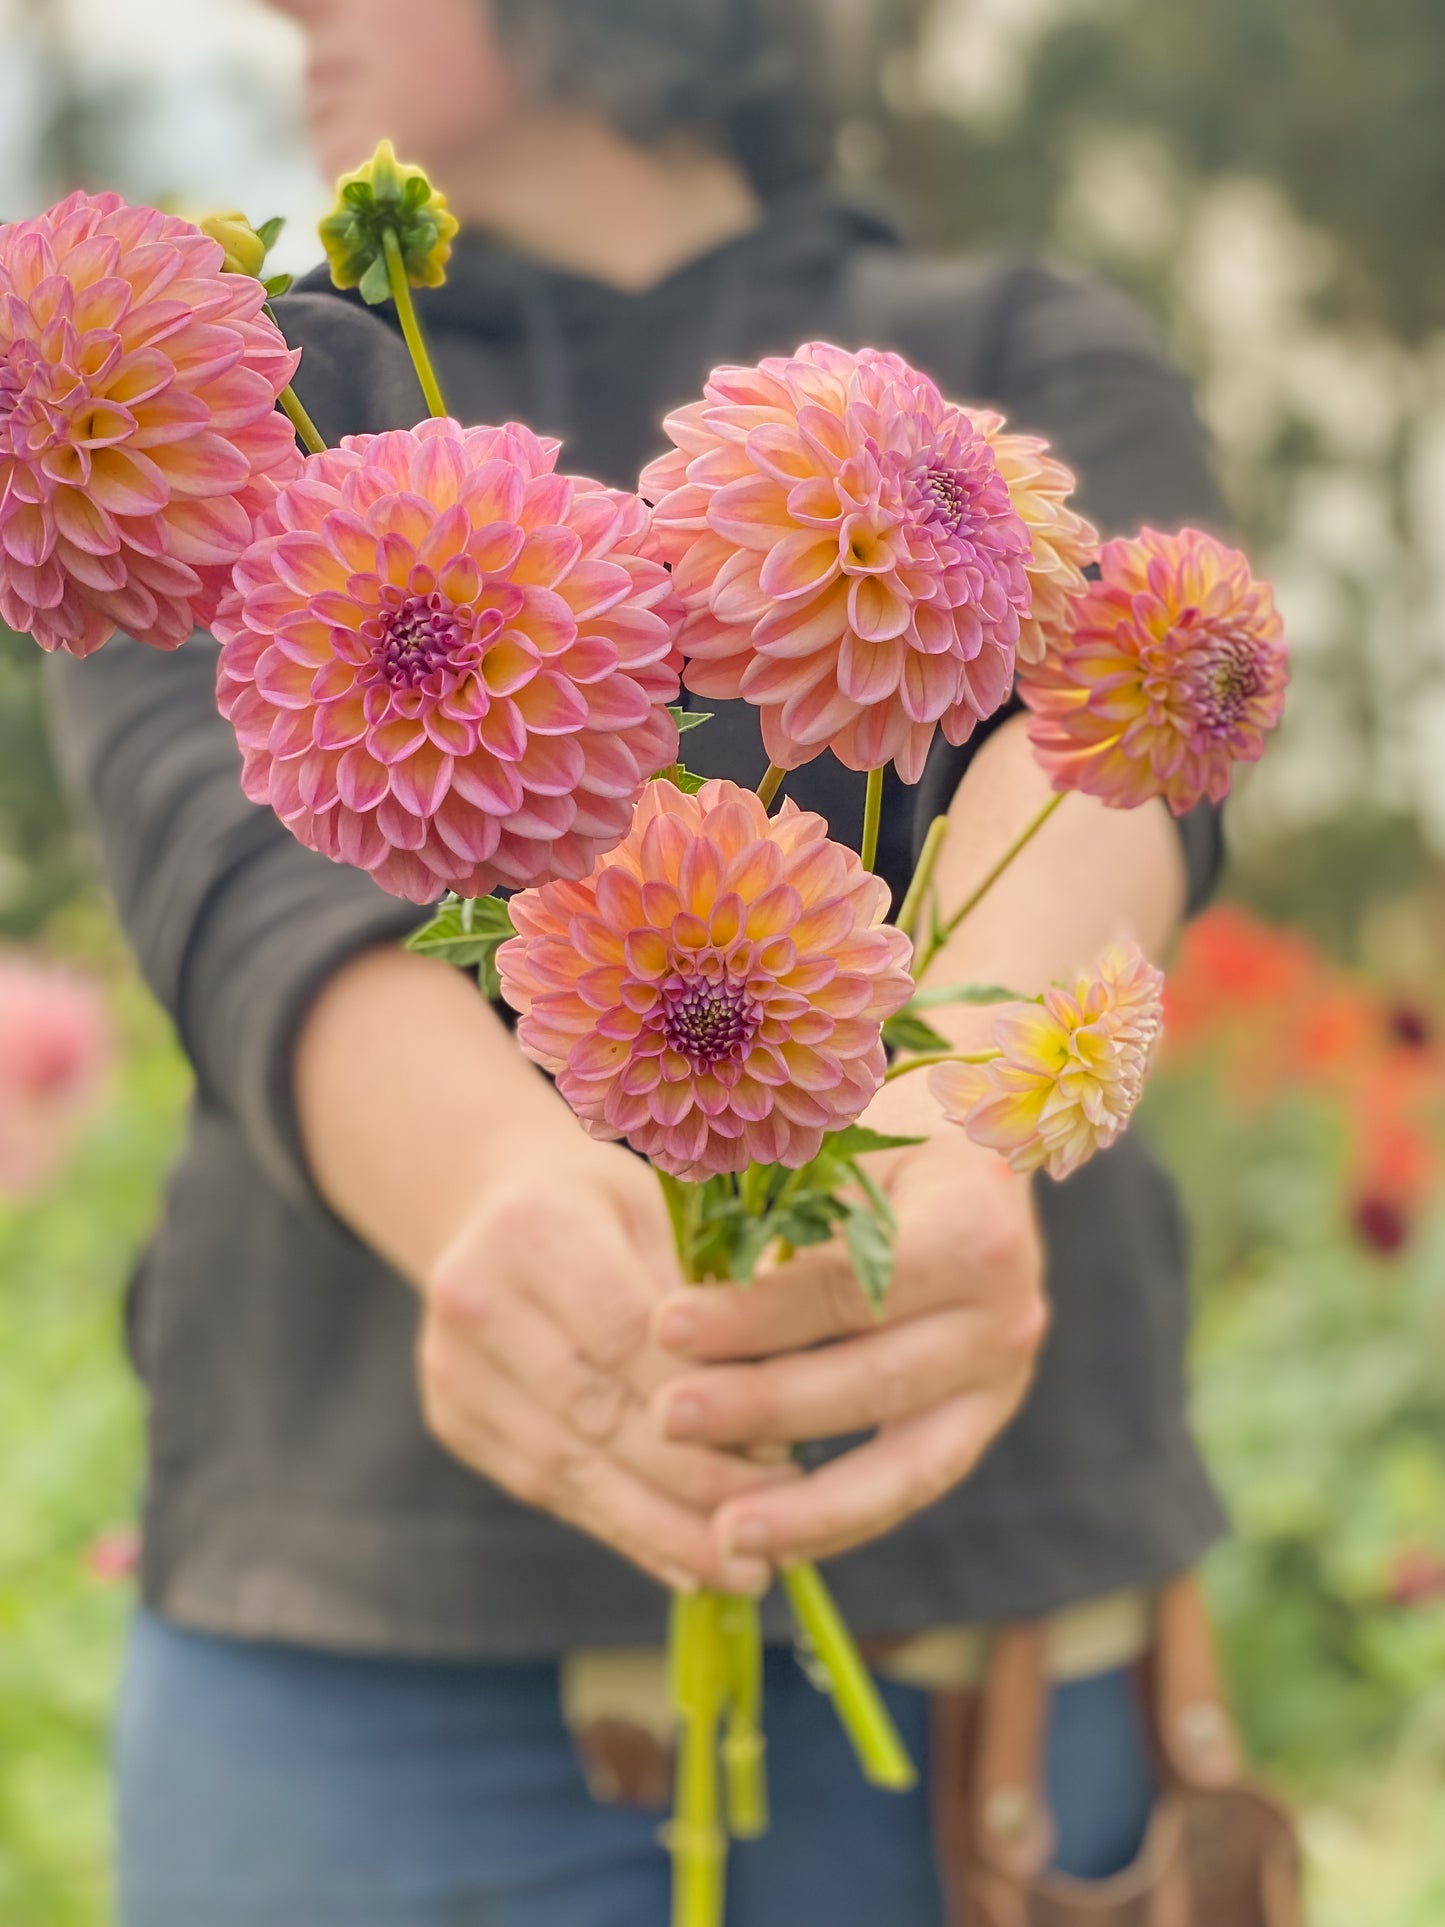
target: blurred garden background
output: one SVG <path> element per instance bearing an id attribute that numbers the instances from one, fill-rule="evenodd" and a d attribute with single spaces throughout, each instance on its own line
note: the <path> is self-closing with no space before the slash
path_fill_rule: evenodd
<path id="1" fill-rule="evenodd" d="M 865 192 L 895 195 L 939 245 L 1038 249 L 1124 283 L 1150 306 L 1197 385 L 1241 533 L 1282 594 L 1296 667 L 1284 734 L 1234 804 L 1227 900 L 1191 933 L 1173 980 L 1170 1043 L 1145 1122 L 1183 1178 L 1196 1228 L 1198 1416 L 1238 1530 L 1209 1568 L 1239 1702 L 1258 1761 L 1300 1802 L 1318 1927 L 1440 1927 L 1445 1911 L 1445 530 L 1445 8 L 1422 0 L 824 0 L 849 111 L 839 142 L 839 173 Z M 122 1294 L 178 1133 L 188 1080 L 163 1022 L 133 978 L 66 815 L 45 742 L 34 646 L 0 634 L 0 940 L 87 971 L 104 986 L 115 1057 L 104 1098 L 65 1169 L 0 1209 L 0 1914 L 7 1927 L 99 1927 L 107 1918 L 106 1730 L 129 1589 L 141 1408 L 122 1363 Z M 222 204 L 291 217 L 277 265 L 307 266 L 324 193 L 301 146 L 298 49 L 285 25 L 249 0 L 0 0 L 0 220 L 36 210 L 70 184 L 105 185 L 188 212 Z"/>

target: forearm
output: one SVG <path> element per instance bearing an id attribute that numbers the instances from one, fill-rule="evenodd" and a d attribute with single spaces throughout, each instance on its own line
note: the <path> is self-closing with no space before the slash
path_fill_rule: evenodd
<path id="1" fill-rule="evenodd" d="M 1183 913 L 1187 885 L 1179 835 L 1160 802 L 1131 811 L 1110 809 L 1082 792 L 1069 796 L 947 942 L 926 973 L 928 984 L 998 983 L 1032 994 L 1090 963 L 1109 942 L 1127 935 L 1155 960 L 1166 955 Z M 960 786 L 949 812 L 949 831 L 937 872 L 937 900 L 945 917 L 966 900 L 1010 843 L 1050 798 L 1049 782 L 1033 757 L 1023 717 L 1015 717 L 983 747 Z M 987 1031 L 993 1012 L 948 1005 L 929 1012 L 930 1023 L 952 1035 Z"/>
<path id="2" fill-rule="evenodd" d="M 461 1227 L 488 1177 L 580 1127 L 545 1079 L 524 1059 L 507 1030 L 470 980 L 450 966 L 393 948 L 375 948 L 360 955 L 332 978 L 310 1009 L 297 1043 L 296 1090 L 303 1140 L 316 1185 L 340 1217 L 414 1283 L 423 1280 Z"/>

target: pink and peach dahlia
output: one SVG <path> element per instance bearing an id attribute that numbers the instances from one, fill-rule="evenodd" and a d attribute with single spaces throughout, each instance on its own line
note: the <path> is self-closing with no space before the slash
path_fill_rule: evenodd
<path id="1" fill-rule="evenodd" d="M 1021 624 L 1030 615 L 1030 536 L 985 433 L 899 356 L 866 349 L 856 354 L 816 341 L 789 357 L 714 370 L 701 399 L 669 417 L 665 426 L 676 448 L 643 471 L 641 490 L 655 504 L 654 535 L 687 612 L 682 637 L 687 687 L 704 697 L 742 697 L 759 708 L 764 743 L 774 764 L 793 769 L 829 748 L 848 767 L 863 771 L 894 761 L 905 781 L 917 781 L 936 729 L 960 744 L 1010 693 Z"/>
<path id="2" fill-rule="evenodd" d="M 275 406 L 299 359 L 262 309 L 266 292 L 250 277 L 222 272 L 222 246 L 179 219 L 105 195 L 74 194 L 35 219 L 0 226 L 0 616 L 46 648 L 87 656 L 121 627 L 148 644 L 173 649 L 210 620 L 261 509 L 300 466 L 293 430 Z"/>
<path id="3" fill-rule="evenodd" d="M 753 792 L 712 780 L 693 796 L 663 780 L 648 786 L 630 834 L 584 881 L 551 884 L 511 900 L 518 935 L 497 952 L 504 996 L 521 1014 L 517 1038 L 528 1055 L 555 1075 L 560 1090 L 592 1136 L 624 1139 L 670 1175 L 693 1180 L 742 1171 L 753 1161 L 799 1167 L 818 1153 L 824 1133 L 855 1121 L 884 1080 L 883 1023 L 912 995 L 907 938 L 885 923 L 889 892 L 852 851 L 828 839 L 824 820 L 787 802 L 771 820 Z"/>
<path id="4" fill-rule="evenodd" d="M 1020 664 L 1041 660 L 1051 639 L 1066 635 L 1072 623 L 1076 603 L 1089 586 L 1083 571 L 1098 561 L 1099 533 L 1069 502 L 1076 482 L 1073 473 L 1048 451 L 1050 445 L 1040 437 L 1006 432 L 1005 418 L 994 412 L 974 411 L 973 423 L 988 441 L 1009 491 L 1013 505 L 1030 533 L 1031 555 L 1027 568 L 1031 594 L 1031 612 L 1021 621 L 1017 653 Z"/>
<path id="5" fill-rule="evenodd" d="M 648 515 L 640 498 L 553 472 L 558 446 L 519 426 L 465 428 L 443 418 L 411 430 L 355 436 L 312 458 L 263 516 L 214 625 L 222 644 L 217 697 L 242 746 L 246 795 L 271 806 L 304 845 L 370 872 L 386 891 L 419 902 L 582 875 L 628 831 L 639 786 L 676 757 L 677 617 L 664 568 L 641 555 Z"/>
<path id="6" fill-rule="evenodd" d="M 1282 712 L 1288 671 L 1282 624 L 1268 584 L 1255 580 L 1247 557 L 1197 529 L 1166 535 L 1146 528 L 1137 538 L 1110 541 L 1100 552 L 1102 577 L 1074 606 L 1071 631 L 1053 637 L 1041 661 L 1023 665 L 1019 690 L 1032 715 L 1029 727 L 1036 754 L 1058 790 L 1081 789 L 1114 807 L 1129 808 L 1161 796 L 1178 816 L 1206 796 L 1218 803 L 1228 793 L 1235 763 L 1257 760 Z"/>

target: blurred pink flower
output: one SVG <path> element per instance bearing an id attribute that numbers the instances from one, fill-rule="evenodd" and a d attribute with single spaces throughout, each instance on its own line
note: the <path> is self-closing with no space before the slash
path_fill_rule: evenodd
<path id="1" fill-rule="evenodd" d="M 888 891 L 851 850 L 828 840 L 824 820 L 787 802 L 772 820 L 754 794 L 726 781 L 711 781 L 694 797 L 663 780 L 647 787 L 631 835 L 582 883 L 555 883 L 511 900 L 518 936 L 501 946 L 497 959 L 505 997 L 521 1014 L 517 1036 L 525 1052 L 557 1077 L 558 1088 L 593 1136 L 625 1139 L 667 1173 L 687 1180 L 743 1171 L 753 1161 L 799 1167 L 817 1154 L 824 1133 L 855 1121 L 880 1086 L 886 1068 L 880 1028 L 912 995 L 907 938 L 887 924 Z"/>
<path id="2" fill-rule="evenodd" d="M 1256 760 L 1282 712 L 1288 672 L 1283 630 L 1268 584 L 1254 580 L 1247 557 L 1197 529 L 1169 535 L 1146 529 L 1136 538 L 1109 542 L 1100 553 L 1102 576 L 1074 606 L 1071 633 L 1052 640 L 1042 660 L 1020 667 L 1020 693 L 1033 714 L 1029 730 L 1037 755 L 1059 790 L 1080 789 L 1115 807 L 1129 808 L 1162 796 L 1177 816 L 1206 796 L 1217 802 L 1227 795 L 1235 762 Z"/>
<path id="3" fill-rule="evenodd" d="M 662 565 L 640 555 L 649 517 L 639 498 L 553 472 L 558 448 L 519 426 L 463 428 L 451 420 L 428 420 L 414 430 L 352 437 L 314 458 L 264 515 L 214 625 L 222 646 L 218 699 L 243 748 L 246 795 L 272 807 L 303 844 L 370 872 L 388 892 L 420 902 L 587 874 L 597 857 L 627 834 L 641 783 L 676 757 L 678 733 L 666 706 L 677 699 L 676 609 Z"/>
<path id="4" fill-rule="evenodd" d="M 1023 1005 L 996 1020 L 992 1033 L 1000 1054 L 984 1064 L 941 1064 L 928 1075 L 946 1116 L 977 1142 L 1000 1151 L 1015 1171 L 1027 1174 L 1043 1167 L 1056 1180 L 1066 1177 L 1121 1134 L 1142 1094 L 1145 1077 L 1161 1031 L 1163 976 L 1133 943 L 1117 943 L 1069 989 L 1054 986 L 1037 1005 Z"/>
<path id="5" fill-rule="evenodd" d="M 260 509 L 300 465 L 293 430 L 274 405 L 299 360 L 263 309 L 265 290 L 251 277 L 222 272 L 222 247 L 179 219 L 105 195 L 76 193 L 35 219 L 0 226 L 0 616 L 46 648 L 87 656 L 120 627 L 157 648 L 174 648 L 210 619 Z"/>
<path id="6" fill-rule="evenodd" d="M 73 1138 L 101 1100 L 113 1055 L 113 1038 L 99 987 L 80 975 L 13 953 L 0 953 L 0 1193 L 21 1197 L 41 1188 L 58 1169 Z"/>
<path id="7" fill-rule="evenodd" d="M 818 341 L 756 367 L 715 369 L 701 400 L 673 414 L 664 425 L 677 448 L 645 469 L 640 486 L 655 506 L 654 534 L 688 614 L 681 636 L 688 688 L 705 697 L 742 697 L 760 708 L 764 743 L 774 764 L 793 769 L 830 748 L 847 767 L 864 771 L 894 761 L 905 780 L 916 782 L 937 728 L 957 744 L 1002 703 L 1011 689 L 1021 622 L 1030 614 L 1030 537 L 984 432 L 899 356 L 866 349 L 855 355 Z"/>
<path id="8" fill-rule="evenodd" d="M 87 1551 L 86 1567 L 92 1577 L 106 1584 L 122 1583 L 132 1578 L 138 1569 L 141 1547 L 139 1531 L 133 1524 L 110 1527 L 94 1540 Z"/>

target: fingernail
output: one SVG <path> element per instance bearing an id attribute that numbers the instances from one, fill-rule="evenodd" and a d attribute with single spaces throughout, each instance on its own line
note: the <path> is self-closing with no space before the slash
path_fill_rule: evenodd
<path id="1" fill-rule="evenodd" d="M 727 1533 L 726 1552 L 729 1557 L 740 1555 L 765 1553 L 770 1535 L 765 1521 L 757 1517 L 744 1517 L 734 1522 Z"/>
<path id="2" fill-rule="evenodd" d="M 683 1305 L 667 1306 L 659 1316 L 657 1333 L 658 1341 L 665 1349 L 687 1351 L 695 1344 L 698 1333 L 698 1323 L 694 1311 Z"/>
<path id="3" fill-rule="evenodd" d="M 704 1415 L 702 1403 L 697 1397 L 687 1394 L 680 1394 L 669 1401 L 664 1413 L 664 1431 L 668 1438 L 679 1440 L 697 1437 L 702 1432 Z"/>
<path id="4" fill-rule="evenodd" d="M 764 1561 L 726 1557 L 721 1564 L 721 1574 L 726 1591 L 762 1598 L 771 1587 L 773 1576 L 771 1569 Z"/>

